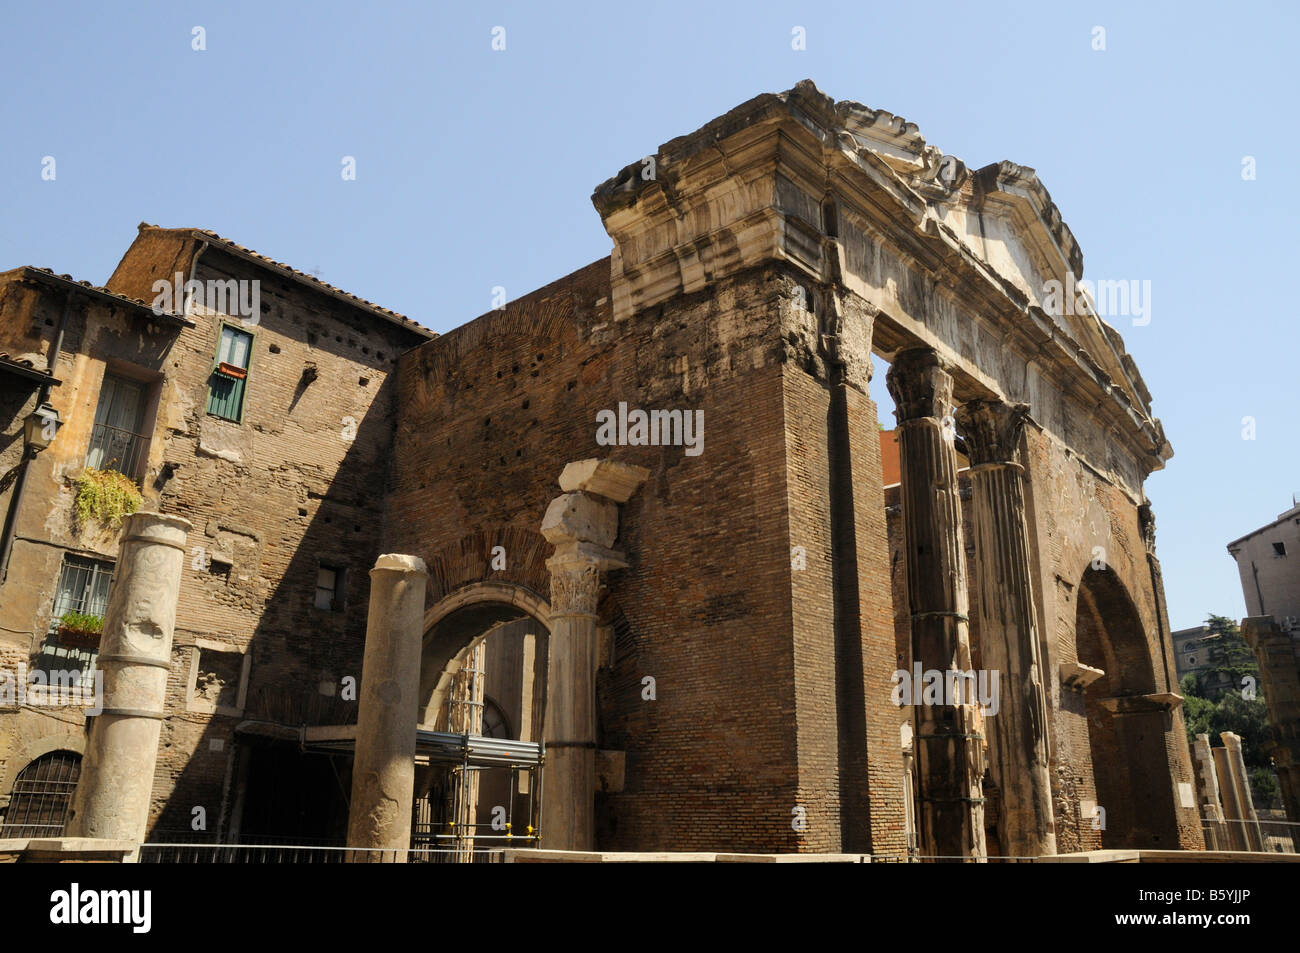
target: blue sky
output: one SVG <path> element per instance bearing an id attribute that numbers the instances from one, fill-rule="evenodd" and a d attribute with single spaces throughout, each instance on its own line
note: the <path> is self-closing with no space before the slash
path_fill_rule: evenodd
<path id="1" fill-rule="evenodd" d="M 62 3 L 50 1 L 7 9 L 0 47 L 6 133 L 0 144 L 0 269 L 31 263 L 102 284 L 141 222 L 205 227 L 444 332 L 489 309 L 494 285 L 513 298 L 607 254 L 611 245 L 588 199 L 593 188 L 620 168 L 758 93 L 779 91 L 810 77 L 828 94 L 892 111 L 918 124 L 925 139 L 976 168 L 1004 158 L 1036 168 L 1084 250 L 1086 276 L 1152 281 L 1150 325 L 1114 320 L 1143 373 L 1177 456 L 1146 484 L 1158 518 L 1158 538 L 1173 627 L 1194 626 L 1210 612 L 1240 617 L 1245 605 L 1225 543 L 1273 519 L 1300 489 L 1295 366 L 1300 334 L 1281 282 L 1296 270 L 1300 197 L 1295 189 L 1298 13 L 1284 5 L 960 3 L 893 4 L 629 3 L 516 4 L 366 3 Z M 505 26 L 506 50 L 491 50 L 494 26 Z M 339 175 L 346 155 L 356 157 L 355 182 Z M 56 158 L 56 180 L 40 178 L 45 155 Z M 806 30 L 807 50 L 790 48 L 795 26 Z M 1255 156 L 1256 180 L 1242 179 L 1244 156 Z M 206 51 L 192 50 L 193 27 L 206 31 Z M 1095 26 L 1106 29 L 1106 50 L 1092 49 Z M 1255 418 L 1255 440 L 1241 437 L 1245 416 Z"/>

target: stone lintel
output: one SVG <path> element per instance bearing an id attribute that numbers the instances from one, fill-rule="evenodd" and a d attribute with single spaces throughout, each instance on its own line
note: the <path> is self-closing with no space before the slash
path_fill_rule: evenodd
<path id="1" fill-rule="evenodd" d="M 1116 715 L 1137 714 L 1172 711 L 1182 705 L 1184 700 L 1182 696 L 1171 692 L 1160 692 L 1147 694 L 1124 696 L 1114 696 L 1100 699 L 1100 704 L 1108 711 Z"/>
<path id="2" fill-rule="evenodd" d="M 571 462 L 566 465 L 559 478 L 559 486 L 567 493 L 578 491 L 595 495 L 619 503 L 625 503 L 646 479 L 650 471 L 644 467 L 593 458 Z"/>
<path id="3" fill-rule="evenodd" d="M 1082 692 L 1094 682 L 1106 674 L 1103 670 L 1075 661 L 1076 662 L 1061 662 L 1059 668 L 1061 681 L 1066 688 L 1073 691 Z"/>

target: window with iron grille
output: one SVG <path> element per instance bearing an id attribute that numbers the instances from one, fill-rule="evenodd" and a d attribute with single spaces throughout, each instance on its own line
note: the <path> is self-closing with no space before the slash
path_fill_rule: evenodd
<path id="1" fill-rule="evenodd" d="M 207 408 L 208 414 L 236 422 L 241 420 L 253 339 L 251 334 L 223 324 L 218 351 L 217 360 L 209 379 L 210 389 Z"/>
<path id="2" fill-rule="evenodd" d="M 71 800 L 77 784 L 81 768 L 81 755 L 71 751 L 57 750 L 40 756 L 25 767 L 16 779 L 4 820 L 0 827 L 0 839 L 13 838 L 56 837 L 63 835 Z"/>
<path id="3" fill-rule="evenodd" d="M 70 635 L 60 635 L 64 617 L 70 613 L 103 618 L 106 611 L 114 567 L 113 563 L 70 555 L 65 555 L 58 584 L 47 638 L 33 666 L 43 671 L 74 670 L 88 672 L 94 669 L 97 649 L 87 644 L 85 639 L 73 640 Z"/>
<path id="4" fill-rule="evenodd" d="M 142 434 L 147 388 L 143 384 L 106 373 L 102 384 L 90 441 L 84 466 L 102 470 L 115 470 L 138 482 L 147 459 L 148 439 Z"/>

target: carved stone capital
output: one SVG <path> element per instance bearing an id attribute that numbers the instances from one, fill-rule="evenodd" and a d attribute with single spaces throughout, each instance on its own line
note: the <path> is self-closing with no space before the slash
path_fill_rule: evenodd
<path id="1" fill-rule="evenodd" d="M 965 438 L 968 455 L 972 465 L 1018 462 L 1018 450 L 1029 408 L 1026 404 L 1009 404 L 995 400 L 977 400 L 967 402 L 955 411 L 955 418 Z"/>
<path id="2" fill-rule="evenodd" d="M 941 419 L 952 412 L 952 378 L 947 364 L 936 351 L 930 348 L 915 348 L 899 352 L 892 363 L 886 378 L 887 387 L 896 405 L 896 417 L 900 423 L 927 417 Z"/>
<path id="3" fill-rule="evenodd" d="M 551 615 L 596 615 L 601 584 L 600 567 L 597 562 L 583 558 L 560 558 L 549 559 L 547 564 L 551 578 Z"/>

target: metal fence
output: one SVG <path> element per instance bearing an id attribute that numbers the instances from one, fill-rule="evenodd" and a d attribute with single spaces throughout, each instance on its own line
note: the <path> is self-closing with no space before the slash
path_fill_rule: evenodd
<path id="1" fill-rule="evenodd" d="M 214 864 L 321 863 L 377 863 L 401 861 L 411 863 L 445 863 L 464 862 L 465 851 L 455 848 L 415 848 L 403 850 L 385 850 L 331 846 L 267 844 L 145 843 L 139 850 L 139 863 L 210 863 Z M 472 862 L 479 863 L 501 862 L 500 850 L 482 848 L 474 850 Z"/>
<path id="2" fill-rule="evenodd" d="M 1245 851 L 1292 854 L 1300 853 L 1300 823 L 1271 819 L 1248 820 L 1226 819 L 1222 821 L 1204 821 L 1202 827 L 1207 850 Z"/>

